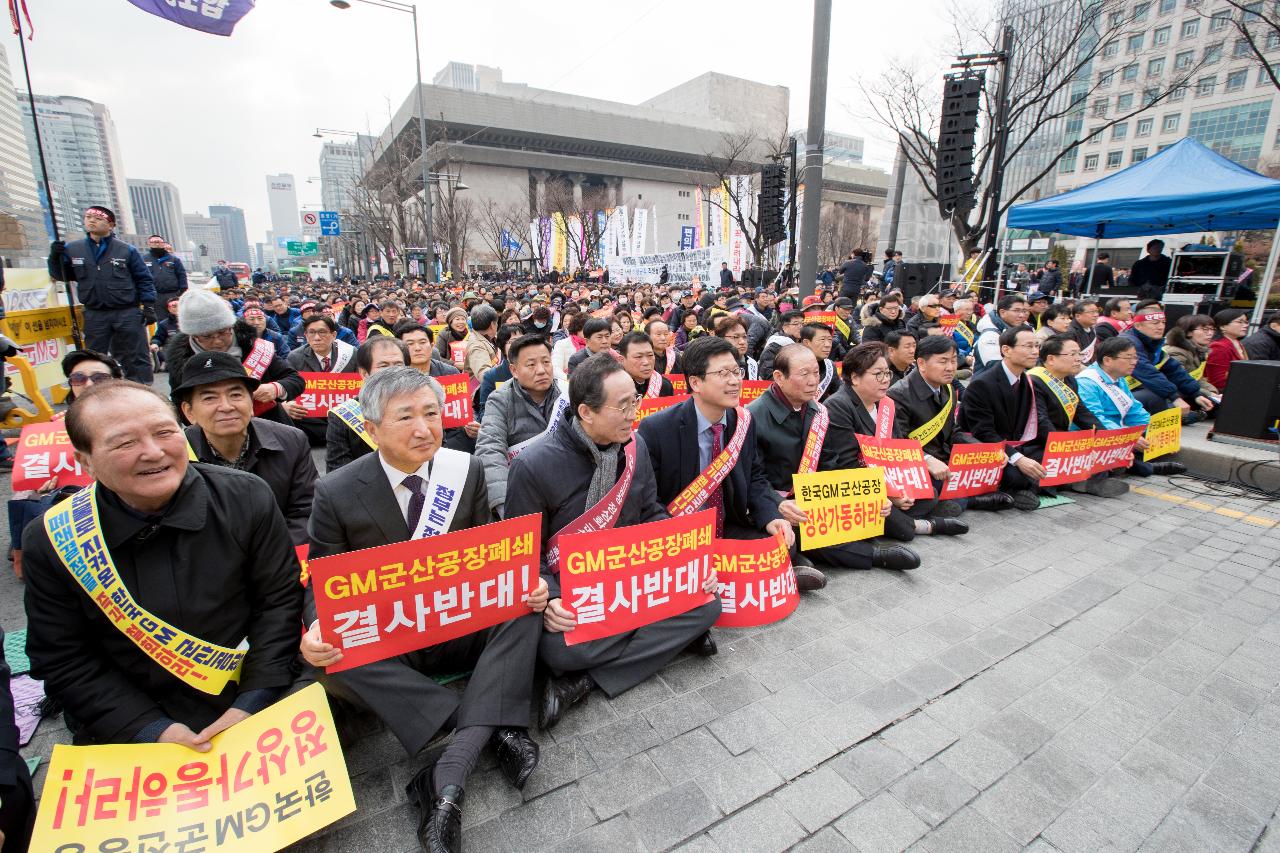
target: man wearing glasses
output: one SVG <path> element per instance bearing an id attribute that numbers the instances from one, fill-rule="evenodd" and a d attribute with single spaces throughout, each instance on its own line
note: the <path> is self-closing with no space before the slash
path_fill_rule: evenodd
<path id="1" fill-rule="evenodd" d="M 1009 326 L 999 335 L 1000 357 L 999 365 L 976 376 L 967 387 L 959 418 L 960 428 L 982 443 L 1000 442 L 1005 444 L 1008 457 L 999 488 L 1012 496 L 1014 506 L 1024 512 L 1039 508 L 1038 481 L 1046 475 L 1041 463 L 1046 438 L 1052 427 L 1043 411 L 1037 406 L 1031 378 L 1027 373 L 1038 361 L 1040 343 L 1033 332 L 1024 326 Z"/>

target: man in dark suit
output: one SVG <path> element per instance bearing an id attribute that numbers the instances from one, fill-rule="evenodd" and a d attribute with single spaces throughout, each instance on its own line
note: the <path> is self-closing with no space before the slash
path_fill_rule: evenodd
<path id="1" fill-rule="evenodd" d="M 611 511 L 610 493 L 631 463 L 631 480 L 611 526 L 621 527 L 669 518 L 666 508 L 658 501 L 654 474 L 642 437 L 632 437 L 631 426 L 639 401 L 631 378 L 612 356 L 600 354 L 582 363 L 570 378 L 569 405 L 557 430 L 532 444 L 512 461 L 506 482 L 506 512 L 509 518 L 536 512 L 542 518 L 543 576 L 550 589 L 538 654 L 556 675 L 548 680 L 542 698 L 540 717 L 543 729 L 552 728 L 569 707 L 585 698 L 596 685 L 612 698 L 650 678 L 685 648 L 705 657 L 717 653 L 709 631 L 721 612 L 718 598 L 686 612 L 625 633 L 568 646 L 565 635 L 576 627 L 576 616 L 561 603 L 558 567 L 546 555 L 548 541 L 559 533 L 581 532 L 581 521 Z M 703 591 L 714 594 L 717 582 L 713 571 L 704 582 Z M 627 463 L 628 452 L 634 452 L 634 462 Z"/>
<path id="2" fill-rule="evenodd" d="M 422 811 L 417 834 L 426 850 L 460 850 L 461 816 L 465 782 L 486 743 L 494 741 L 503 773 L 519 789 L 537 764 L 538 747 L 528 736 L 533 670 L 540 627 L 538 614 L 546 607 L 547 587 L 542 582 L 528 600 L 531 613 L 496 626 L 416 651 L 320 677 L 327 690 L 375 710 L 412 756 L 422 750 L 442 728 L 454 728 L 454 737 L 437 763 L 420 771 L 407 786 L 408 796 Z M 429 496 L 455 494 L 442 526 L 451 531 L 479 526 L 491 520 L 482 465 L 473 456 L 441 448 L 444 391 L 437 381 L 408 366 L 395 366 L 371 375 L 362 388 L 360 401 L 366 427 L 379 449 L 319 481 L 310 526 L 310 557 L 320 557 L 405 541 L 428 534 L 435 513 L 423 513 Z M 341 652 L 320 639 L 313 590 L 307 588 L 304 615 L 310 628 L 300 644 L 305 659 L 315 667 L 327 667 L 341 660 Z M 462 695 L 433 681 L 432 676 L 468 670 L 474 670 Z"/>
<path id="3" fill-rule="evenodd" d="M 647 447 L 656 478 L 658 499 L 670 508 L 717 455 L 732 448 L 742 412 L 738 411 L 742 381 L 735 346 L 725 339 L 707 335 L 690 343 L 683 355 L 685 374 L 691 399 L 643 419 L 638 430 Z M 716 507 L 718 514 L 718 537 L 752 539 L 782 533 L 792 551 L 798 588 L 803 591 L 823 588 L 827 578 L 795 550 L 793 526 L 806 518 L 794 500 L 783 500 L 772 487 L 764 470 L 753 426 L 749 422 L 734 465 L 701 506 L 677 507 L 673 513 Z"/>
<path id="4" fill-rule="evenodd" d="M 1051 336 L 1042 343 L 1040 349 L 1040 366 L 1029 369 L 1041 418 L 1047 420 L 1053 431 L 1085 430 L 1106 428 L 1081 400 L 1075 376 L 1082 368 L 1082 351 L 1076 338 L 1069 332 Z M 1110 472 L 1103 472 L 1082 483 L 1072 483 L 1067 487 L 1074 491 L 1102 497 L 1117 497 L 1128 491 L 1128 485 L 1121 479 L 1110 477 Z"/>
<path id="5" fill-rule="evenodd" d="M 174 397 L 184 416 L 191 424 L 184 432 L 198 462 L 246 471 L 264 480 L 270 488 L 285 519 L 294 546 L 307 543 L 307 521 L 311 513 L 314 486 L 318 476 L 306 435 L 299 429 L 252 416 L 252 393 L 260 381 L 245 373 L 239 359 L 227 353 L 207 353 L 189 360 L 185 366 L 183 381 L 175 390 Z"/>
<path id="6" fill-rule="evenodd" d="M 1000 483 L 1000 491 L 1010 494 L 1017 509 L 1028 511 L 1039 508 L 1038 481 L 1046 474 L 1041 462 L 1048 433 L 1053 429 L 1045 413 L 1037 406 L 1031 378 L 1026 372 L 1037 363 L 1040 344 L 1034 332 L 1024 327 L 1011 326 L 1000 333 L 1001 364 L 974 377 L 967 388 L 960 416 L 960 427 L 982 443 L 1005 442 L 1008 459 Z"/>
<path id="7" fill-rule="evenodd" d="M 920 441 L 928 470 L 934 482 L 935 493 L 940 494 L 949 472 L 949 461 L 954 441 L 959 440 L 957 424 L 957 409 L 961 397 L 958 385 L 953 383 L 957 367 L 957 349 L 953 338 L 928 334 L 918 342 L 916 353 L 916 370 L 892 385 L 887 393 L 895 402 L 894 435 L 903 435 Z M 1001 492 L 947 501 L 960 510 L 966 508 L 998 510 L 1012 506 L 1012 498 Z"/>

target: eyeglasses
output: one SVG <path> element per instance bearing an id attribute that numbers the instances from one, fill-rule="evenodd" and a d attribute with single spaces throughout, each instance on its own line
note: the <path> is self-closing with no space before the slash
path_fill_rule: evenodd
<path id="1" fill-rule="evenodd" d="M 746 341 L 748 338 L 746 334 L 738 334 L 726 335 L 722 336 L 727 340 L 734 341 Z"/>
<path id="2" fill-rule="evenodd" d="M 726 368 L 715 371 L 707 371 L 703 378 L 708 379 L 714 377 L 722 381 L 727 381 L 731 378 L 740 378 L 741 373 L 738 367 Z"/>
<path id="3" fill-rule="evenodd" d="M 68 376 L 69 385 L 77 387 L 106 381 L 114 378 L 110 373 L 98 372 L 89 374 L 74 372 Z"/>
<path id="4" fill-rule="evenodd" d="M 866 374 L 878 381 L 886 381 L 891 379 L 893 374 L 888 370 L 881 371 L 871 371 Z"/>
<path id="5" fill-rule="evenodd" d="M 1022 349 L 1027 349 L 1035 351 L 1039 350 L 1041 346 L 1041 342 L 1037 341 L 1030 341 L 1018 344 L 1013 348 Z"/>
<path id="6" fill-rule="evenodd" d="M 231 327 L 226 329 L 218 330 L 207 334 L 193 335 L 194 339 L 203 345 L 205 342 L 226 339 L 232 337 L 233 331 Z"/>
<path id="7" fill-rule="evenodd" d="M 626 419 L 633 419 L 637 413 L 640 403 L 644 396 L 638 395 L 624 406 L 615 406 L 606 404 L 601 408 L 609 408 L 620 412 Z"/>

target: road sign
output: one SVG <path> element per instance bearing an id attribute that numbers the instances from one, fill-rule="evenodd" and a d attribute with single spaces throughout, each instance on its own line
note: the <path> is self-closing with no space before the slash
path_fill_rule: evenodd
<path id="1" fill-rule="evenodd" d="M 317 254 L 318 249 L 318 245 L 316 241 L 287 241 L 286 250 L 290 255 L 296 256 L 311 255 Z"/>
<path id="2" fill-rule="evenodd" d="M 318 211 L 318 220 L 320 228 L 320 234 L 323 236 L 340 236 L 341 234 L 339 215 L 336 211 Z"/>
<path id="3" fill-rule="evenodd" d="M 305 227 L 314 227 L 318 225 L 319 219 L 317 212 L 311 211 L 302 212 L 302 225 Z"/>

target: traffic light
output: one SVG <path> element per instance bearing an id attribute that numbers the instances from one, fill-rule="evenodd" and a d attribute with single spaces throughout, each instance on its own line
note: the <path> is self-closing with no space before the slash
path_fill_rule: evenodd
<path id="1" fill-rule="evenodd" d="M 761 175 L 761 190 L 758 196 L 758 223 L 765 245 L 772 245 L 786 239 L 786 229 L 784 213 L 784 201 L 787 176 L 787 166 L 780 164 L 772 163 L 764 165 Z"/>
<path id="2" fill-rule="evenodd" d="M 984 80 L 983 71 L 967 71 L 947 76 L 944 81 L 944 94 L 937 149 L 937 191 L 939 210 L 943 218 L 949 218 L 955 210 L 969 210 L 975 203 L 972 168 L 976 138 L 977 120 Z"/>

